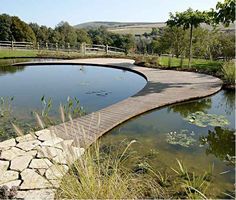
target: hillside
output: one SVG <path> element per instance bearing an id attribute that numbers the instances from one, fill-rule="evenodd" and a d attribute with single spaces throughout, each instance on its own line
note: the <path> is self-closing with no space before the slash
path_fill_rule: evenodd
<path id="1" fill-rule="evenodd" d="M 116 33 L 123 34 L 127 34 L 140 35 L 145 33 L 150 33 L 152 30 L 152 28 L 158 28 L 166 26 L 165 22 L 147 23 L 149 22 L 108 22 L 97 21 L 93 22 L 90 22 L 79 24 L 73 27 L 77 28 L 92 29 L 93 29 L 101 27 L 101 26 L 107 28 L 109 32 L 110 31 Z M 226 28 L 222 25 L 219 25 L 218 28 L 222 31 L 235 31 L 235 24 L 231 24 L 230 26 Z M 209 29 L 213 29 L 213 27 L 209 25 L 205 24 L 200 25 L 204 28 Z"/>
<path id="2" fill-rule="evenodd" d="M 100 26 L 107 28 L 109 31 L 122 34 L 131 34 L 135 35 L 138 34 L 142 34 L 146 32 L 149 33 L 151 32 L 152 28 L 162 27 L 166 26 L 164 22 L 151 23 L 143 22 L 101 22 L 97 21 L 99 22 L 91 22 L 79 24 L 74 27 L 79 28 L 92 29 L 102 27 Z"/>

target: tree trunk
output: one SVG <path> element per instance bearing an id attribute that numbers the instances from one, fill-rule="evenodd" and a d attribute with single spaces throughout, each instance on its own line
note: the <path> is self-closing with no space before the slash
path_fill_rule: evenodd
<path id="1" fill-rule="evenodd" d="M 192 47 L 193 33 L 193 25 L 191 25 L 190 30 L 190 34 L 189 49 L 189 57 L 188 66 L 190 69 L 191 65 L 192 53 Z"/>

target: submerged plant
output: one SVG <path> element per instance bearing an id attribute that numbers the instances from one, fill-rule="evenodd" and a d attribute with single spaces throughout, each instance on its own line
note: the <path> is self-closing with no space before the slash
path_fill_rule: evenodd
<path id="1" fill-rule="evenodd" d="M 181 130 L 180 133 L 174 132 L 167 133 L 166 140 L 169 144 L 177 145 L 175 144 L 177 144 L 184 147 L 189 147 L 193 145 L 196 141 L 193 137 L 194 133 L 194 132 L 189 133 L 189 131 L 187 130 Z"/>
<path id="2" fill-rule="evenodd" d="M 205 113 L 200 111 L 197 112 L 189 114 L 186 118 L 182 118 L 192 124 L 196 125 L 200 127 L 204 127 L 211 126 L 215 127 L 216 126 L 224 126 L 229 125 L 229 122 L 226 117 L 222 115 L 210 114 Z"/>

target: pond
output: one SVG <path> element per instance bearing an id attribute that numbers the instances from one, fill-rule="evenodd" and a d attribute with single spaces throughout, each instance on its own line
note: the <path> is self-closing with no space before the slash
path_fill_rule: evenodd
<path id="1" fill-rule="evenodd" d="M 124 70 L 101 67 L 97 67 L 72 65 L 36 65 L 38 66 L 17 67 L 17 71 L 0 71 L 0 97 L 14 97 L 13 106 L 14 112 L 26 115 L 31 111 L 43 108 L 40 100 L 44 95 L 46 99 L 52 98 L 53 104 L 54 112 L 58 111 L 59 105 L 60 103 L 64 103 L 68 97 L 72 98 L 77 97 L 87 113 L 95 111 L 120 101 L 135 94 L 145 86 L 146 80 L 138 74 Z"/>
<path id="2" fill-rule="evenodd" d="M 131 149 L 141 162 L 139 163 L 149 163 L 155 169 L 161 170 L 163 172 L 168 171 L 173 172 L 170 167 L 177 168 L 177 163 L 176 159 L 181 160 L 190 171 L 194 171 L 202 174 L 214 165 L 213 174 L 213 183 L 211 191 L 211 195 L 219 198 L 224 196 L 223 192 L 227 193 L 234 191 L 235 175 L 234 163 L 235 159 L 235 92 L 221 91 L 210 97 L 194 101 L 166 107 L 148 113 L 135 118 L 119 126 L 105 135 L 102 139 L 102 144 L 106 146 L 119 146 L 122 141 L 128 141 L 135 140 L 138 142 L 133 144 Z M 137 163 L 129 163 L 128 167 L 135 169 Z M 197 120 L 198 114 L 203 120 L 202 124 L 200 119 Z M 209 124 L 204 124 L 208 120 Z M 195 117 L 192 113 L 196 113 Z M 207 119 L 206 116 L 211 119 Z M 190 119 L 187 117 L 193 117 Z"/>
<path id="3" fill-rule="evenodd" d="M 59 106 L 68 103 L 68 97 L 71 99 L 77 98 L 86 113 L 93 112 L 125 99 L 135 94 L 146 85 L 146 79 L 135 73 L 125 70 L 103 67 L 72 65 L 43 65 L 15 67 L 4 65 L 0 66 L 0 97 L 2 97 L 0 107 L 0 111 L 4 104 L 11 104 L 11 111 L 16 119 L 20 122 L 35 123 L 35 117 L 32 112 L 36 111 L 40 114 L 45 106 L 47 106 L 51 98 L 50 114 L 52 117 L 59 118 Z M 6 138 L 1 137 L 1 127 L 0 129 L 0 141 Z M 1 116 L 0 118 L 0 125 L 4 124 L 4 122 L 1 123 Z M 10 127 L 12 124 L 8 123 Z"/>

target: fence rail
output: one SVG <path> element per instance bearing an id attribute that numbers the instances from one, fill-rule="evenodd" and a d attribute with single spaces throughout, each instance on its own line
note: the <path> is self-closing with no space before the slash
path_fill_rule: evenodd
<path id="1" fill-rule="evenodd" d="M 84 54 L 88 54 L 92 53 L 92 54 L 96 53 L 109 54 L 123 54 L 126 52 L 125 49 L 114 47 L 107 45 L 89 44 L 83 43 L 79 44 L 78 42 L 77 46 L 72 46 L 68 43 L 64 45 L 60 45 L 57 43 L 46 43 L 48 42 L 42 43 L 37 43 L 35 44 L 31 42 L 25 42 L 7 41 L 0 41 L 0 49 L 10 49 L 15 50 L 13 49 L 40 50 L 45 50 L 58 51 L 75 52 L 79 52 Z"/>

